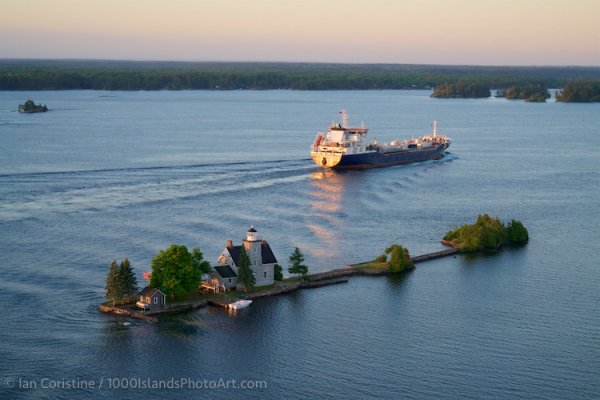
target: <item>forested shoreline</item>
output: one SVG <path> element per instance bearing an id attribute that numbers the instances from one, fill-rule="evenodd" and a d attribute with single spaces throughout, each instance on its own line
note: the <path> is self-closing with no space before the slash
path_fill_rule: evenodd
<path id="1" fill-rule="evenodd" d="M 81 89 L 104 90 L 229 90 L 248 89 L 255 90 L 278 89 L 313 90 L 418 89 L 432 89 L 440 85 L 465 85 L 472 88 L 505 89 L 515 86 L 534 86 L 548 88 L 563 88 L 574 82 L 590 82 L 594 85 L 600 84 L 600 67 L 502 67 L 390 64 L 328 64 L 306 63 L 233 63 L 211 62 L 161 62 L 54 60 L 0 60 L 0 90 L 64 90 Z M 566 91 L 578 94 L 572 98 L 582 100 L 587 91 Z M 565 102 L 571 97 L 565 95 Z"/>

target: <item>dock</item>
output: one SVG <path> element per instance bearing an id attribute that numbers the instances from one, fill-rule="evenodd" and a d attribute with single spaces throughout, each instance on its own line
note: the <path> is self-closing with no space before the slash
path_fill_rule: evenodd
<path id="1" fill-rule="evenodd" d="M 456 248 L 451 248 L 444 250 L 440 251 L 421 255 L 413 257 L 410 257 L 414 264 L 418 263 L 435 259 L 450 256 L 457 254 L 460 250 Z"/>

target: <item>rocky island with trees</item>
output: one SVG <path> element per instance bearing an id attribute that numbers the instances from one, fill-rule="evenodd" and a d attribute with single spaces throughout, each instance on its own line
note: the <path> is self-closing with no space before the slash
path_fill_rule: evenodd
<path id="1" fill-rule="evenodd" d="M 557 92 L 556 97 L 557 101 L 566 102 L 579 102 L 583 103 L 590 102 L 600 102 L 600 80 L 579 80 L 567 83 L 562 89 Z"/>
<path id="2" fill-rule="evenodd" d="M 488 85 L 481 83 L 465 81 L 459 81 L 452 83 L 446 83 L 435 86 L 431 97 L 438 98 L 486 98 L 491 96 L 491 92 Z"/>
<path id="3" fill-rule="evenodd" d="M 442 244 L 456 248 L 464 253 L 482 251 L 498 251 L 503 245 L 513 244 L 517 245 L 527 243 L 529 236 L 528 231 L 520 221 L 512 219 L 506 226 L 498 217 L 492 217 L 487 214 L 483 214 L 478 216 L 475 224 L 466 224 L 456 229 L 450 231 L 443 237 Z"/>
<path id="4" fill-rule="evenodd" d="M 23 104 L 19 105 L 18 110 L 21 113 L 36 113 L 47 112 L 48 110 L 47 106 L 43 104 L 35 104 L 34 100 L 29 99 Z"/>
<path id="5" fill-rule="evenodd" d="M 506 89 L 503 96 L 497 96 L 500 97 L 505 97 L 510 100 L 524 100 L 527 102 L 544 102 L 551 96 L 547 88 L 543 86 L 537 85 L 527 85 L 523 86 L 519 85 L 513 85 Z"/>

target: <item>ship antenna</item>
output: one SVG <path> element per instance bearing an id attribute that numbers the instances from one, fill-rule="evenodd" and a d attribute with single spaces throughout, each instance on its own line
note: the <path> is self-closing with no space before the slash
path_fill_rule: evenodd
<path id="1" fill-rule="evenodd" d="M 433 122 L 433 136 L 435 139 L 437 132 L 437 122 L 435 119 Z"/>
<path id="2" fill-rule="evenodd" d="M 348 119 L 346 110 L 342 109 L 340 112 L 342 120 L 342 126 L 343 128 L 347 128 L 348 126 Z"/>

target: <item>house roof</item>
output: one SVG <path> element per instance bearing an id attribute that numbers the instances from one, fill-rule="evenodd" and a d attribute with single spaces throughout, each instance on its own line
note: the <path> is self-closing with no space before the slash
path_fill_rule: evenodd
<path id="1" fill-rule="evenodd" d="M 263 240 L 261 243 L 261 248 L 262 260 L 263 264 L 277 263 L 276 258 L 267 241 Z M 239 257 L 241 250 L 241 245 L 236 246 L 228 246 L 227 249 L 235 265 L 239 267 Z"/>
<path id="2" fill-rule="evenodd" d="M 261 247 L 263 264 L 276 263 L 277 263 L 277 261 L 273 252 L 270 247 L 270 246 L 267 242 L 263 240 L 261 244 Z"/>
<path id="3" fill-rule="evenodd" d="M 164 293 L 158 289 L 156 288 L 146 287 L 141 291 L 140 295 L 144 296 L 148 296 L 152 297 L 154 296 L 156 292 L 158 292 L 164 296 Z"/>
<path id="4" fill-rule="evenodd" d="M 218 273 L 220 277 L 224 279 L 226 278 L 230 278 L 237 277 L 236 273 L 233 270 L 229 265 L 219 265 L 213 267 L 216 272 Z"/>
<path id="5" fill-rule="evenodd" d="M 257 232 L 255 228 L 254 228 L 252 225 L 248 231 L 249 232 Z"/>

